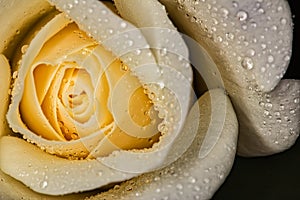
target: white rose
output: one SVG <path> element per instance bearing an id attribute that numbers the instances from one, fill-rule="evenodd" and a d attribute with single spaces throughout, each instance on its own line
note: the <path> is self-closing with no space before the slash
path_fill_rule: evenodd
<path id="1" fill-rule="evenodd" d="M 244 90 L 234 85 L 244 85 L 244 81 L 249 74 L 245 72 L 229 73 L 220 66 L 223 62 L 226 69 L 234 65 L 252 69 L 253 58 L 245 60 L 234 59 L 224 52 L 227 47 L 219 44 L 229 32 L 210 32 L 203 34 L 206 26 L 213 28 L 209 20 L 201 24 L 188 20 L 197 18 L 192 8 L 205 11 L 204 5 L 213 5 L 208 2 L 176 1 L 163 1 L 177 26 L 184 30 L 204 47 L 206 51 L 190 38 L 184 37 L 190 49 L 191 62 L 204 78 L 210 92 L 202 96 L 190 110 L 190 103 L 194 103 L 191 86 L 192 74 L 187 62 L 189 56 L 186 45 L 168 18 L 161 4 L 154 0 L 140 1 L 115 1 L 117 11 L 122 16 L 124 21 L 98 1 L 49 1 L 64 13 L 53 15 L 39 23 L 33 25 L 33 21 L 41 18 L 52 9 L 47 2 L 35 0 L 31 4 L 3 1 L 3 16 L 15 8 L 17 14 L 9 24 L 15 27 L 9 34 L 6 28 L 1 34 L 5 36 L 1 59 L 4 91 L 8 90 L 10 83 L 10 69 L 14 70 L 13 78 L 17 75 L 12 92 L 12 101 L 8 102 L 6 92 L 0 99 L 6 104 L 11 103 L 7 116 L 8 122 L 13 131 L 20 133 L 33 145 L 22 139 L 4 135 L 11 134 L 7 131 L 5 117 L 1 120 L 4 124 L 1 128 L 1 170 L 28 186 L 36 192 L 53 195 L 59 195 L 90 190 L 113 183 L 124 181 L 120 186 L 116 186 L 111 190 L 99 194 L 93 198 L 123 198 L 127 199 L 177 198 L 182 195 L 187 199 L 199 198 L 204 199 L 210 198 L 227 176 L 233 162 L 237 137 L 237 122 L 232 106 L 222 90 L 212 90 L 218 87 L 226 87 L 237 111 L 241 126 L 240 132 L 245 135 L 245 118 L 241 110 L 241 105 L 250 105 L 245 108 L 255 110 L 257 119 L 253 119 L 251 112 L 246 114 L 251 120 L 249 131 L 258 133 L 250 137 L 250 145 L 240 138 L 239 147 L 241 154 L 250 155 L 270 154 L 286 148 L 294 142 L 294 136 L 285 143 L 279 142 L 280 148 L 270 146 L 273 138 L 262 141 L 255 136 L 262 133 L 256 129 L 262 109 L 256 104 L 261 97 L 270 96 L 269 92 L 278 82 L 264 82 L 260 76 L 253 76 L 255 81 L 264 88 L 257 97 L 257 90 Z M 31 198 L 40 196 L 1 173 L 6 182 L 0 185 L 2 193 L 16 198 L 21 195 Z M 27 26 L 33 29 L 22 42 L 18 36 Z M 10 51 L 19 51 L 23 45 L 23 54 L 20 64 L 16 62 L 21 55 L 12 55 Z M 234 11 L 229 9 L 228 2 L 224 1 L 219 6 L 227 6 L 229 10 L 219 9 L 231 16 Z M 9 187 L 18 184 L 18 193 L 10 193 Z M 291 94 L 299 87 L 299 82 L 291 82 L 292 86 Z M 218 75 L 218 68 L 225 79 L 225 86 Z M 202 17 L 212 16 L 213 12 L 207 11 Z M 3 107 L 0 117 L 4 116 L 7 109 Z M 76 198 L 88 195 L 92 193 L 81 193 Z M 237 91 L 246 94 L 237 98 Z M 248 95 L 254 95 L 253 101 L 249 101 Z M 274 120 L 269 120 L 266 124 L 272 124 Z M 243 10 L 248 17 L 251 13 Z M 245 14 L 237 11 L 237 16 Z M 5 56 L 11 59 L 9 64 Z M 21 29 L 20 33 L 12 32 Z M 235 40 L 230 42 L 236 46 Z M 101 95 L 94 91 L 101 91 Z M 295 112 L 299 112 L 298 106 Z"/>

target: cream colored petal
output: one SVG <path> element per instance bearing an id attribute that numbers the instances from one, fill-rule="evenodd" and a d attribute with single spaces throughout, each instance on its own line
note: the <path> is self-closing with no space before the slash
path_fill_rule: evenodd
<path id="1" fill-rule="evenodd" d="M 289 62 L 291 54 L 292 36 L 292 23 L 290 9 L 287 1 L 276 0 L 276 1 L 267 0 L 256 3 L 252 1 L 234 1 L 221 0 L 216 4 L 210 0 L 204 2 L 188 0 L 184 1 L 171 0 L 173 1 L 160 0 L 166 6 L 169 13 L 178 27 L 201 44 L 208 52 L 213 59 L 221 73 L 227 90 L 235 108 L 239 119 L 241 138 L 238 151 L 241 155 L 254 156 L 258 156 L 274 154 L 289 148 L 295 141 L 299 134 L 299 115 L 292 114 L 286 115 L 290 110 L 294 110 L 297 114 L 298 107 L 293 104 L 285 105 L 283 110 L 280 109 L 280 104 L 285 100 L 292 102 L 298 95 L 299 86 L 293 81 L 287 81 L 279 82 L 285 72 Z M 290 84 L 292 91 L 281 89 L 289 87 Z M 272 124 L 280 124 L 280 129 Z M 285 95 L 280 96 L 280 92 Z M 289 127 L 293 128 L 292 132 Z"/>
<path id="2" fill-rule="evenodd" d="M 19 43 L 27 32 L 31 29 L 31 25 L 34 23 L 46 14 L 53 9 L 47 1 L 33 0 L 29 3 L 24 1 L 20 1 L 0 0 L 0 24 L 4 26 L 0 29 L 0 39 L 1 37 L 0 46 L 0 52 L 5 54 L 9 59 L 17 53 L 14 50 Z M 14 9 L 14 12 L 10 11 Z M 7 19 L 9 15 L 9 20 Z"/>
<path id="3" fill-rule="evenodd" d="M 37 147 L 21 139 L 15 137 L 5 136 L 1 138 L 1 152 L 1 161 L 0 163 L 2 171 L 22 182 L 35 191 L 40 193 L 52 195 L 59 195 L 95 189 L 113 182 L 117 182 L 128 179 L 138 174 L 130 174 L 114 170 L 102 164 L 96 160 L 70 160 L 57 157 L 53 155 L 47 154 Z"/>
<path id="4" fill-rule="evenodd" d="M 177 70 L 184 75 L 187 79 L 192 76 L 192 72 L 190 67 L 186 67 L 186 65 L 189 66 L 189 63 L 183 62 L 189 59 L 189 55 L 188 50 L 183 39 L 180 34 L 170 20 L 166 12 L 165 7 L 156 0 L 114 0 L 115 5 L 123 19 L 125 19 L 132 23 L 141 30 L 149 44 L 158 64 L 161 65 L 166 65 L 171 67 Z"/>
<path id="5" fill-rule="evenodd" d="M 35 200 L 40 200 L 41 198 L 49 200 L 75 200 L 73 199 L 82 200 L 95 194 L 98 193 L 94 191 L 90 192 L 73 194 L 69 195 L 65 195 L 60 197 L 56 196 L 45 195 L 38 193 L 35 192 L 26 186 L 22 183 L 13 178 L 1 171 L 0 172 L 0 180 L 1 178 L 0 185 L 0 199 L 14 199 Z"/>
<path id="6" fill-rule="evenodd" d="M 300 80 L 281 80 L 274 90 L 271 92 L 263 95 L 259 99 L 256 94 L 252 94 L 251 99 L 246 99 L 248 95 L 243 95 L 244 91 L 240 90 L 240 95 L 235 98 L 240 100 L 234 103 L 235 108 L 239 108 L 237 113 L 240 121 L 256 121 L 256 123 L 242 123 L 240 126 L 240 130 L 245 133 L 250 129 L 263 133 L 263 135 L 256 134 L 258 135 L 258 137 L 254 137 L 248 134 L 240 134 L 238 148 L 238 153 L 243 156 L 250 156 L 257 155 L 261 156 L 283 151 L 291 147 L 295 142 L 299 135 L 300 125 L 300 106 L 299 102 L 300 98 Z M 248 102 L 246 106 L 244 102 Z"/>
<path id="7" fill-rule="evenodd" d="M 4 55 L 0 54 L 0 79 L 1 85 L 0 102 L 1 106 L 2 104 L 0 111 L 0 137 L 1 137 L 8 134 L 10 131 L 8 127 L 7 121 L 5 116 L 8 108 L 9 102 L 9 93 L 11 78 L 11 70 L 8 61 Z"/>
<path id="8" fill-rule="evenodd" d="M 229 173 L 235 156 L 238 132 L 238 122 L 234 111 L 229 99 L 224 95 L 224 91 L 220 90 L 212 90 L 201 97 L 191 110 L 184 131 L 185 129 L 187 135 L 191 130 L 188 128 L 198 127 L 198 133 L 193 143 L 184 155 L 175 162 L 168 166 L 162 169 L 152 173 L 144 174 L 138 177 L 123 183 L 107 192 L 99 194 L 88 199 L 104 199 L 112 196 L 117 199 L 178 199 L 210 199 L 215 192 L 224 181 L 226 177 Z M 200 157 L 204 140 L 208 137 L 212 138 L 213 136 L 218 135 L 216 132 L 210 132 L 209 129 L 215 127 L 219 127 L 221 131 L 220 136 L 210 152 L 204 157 Z M 220 117 L 218 111 L 226 109 L 226 118 Z M 199 115 L 199 109 L 201 114 Z"/>

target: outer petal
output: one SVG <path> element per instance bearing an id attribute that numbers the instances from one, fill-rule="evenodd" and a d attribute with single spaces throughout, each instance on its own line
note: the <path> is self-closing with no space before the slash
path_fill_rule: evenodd
<path id="1" fill-rule="evenodd" d="M 1 37 L 0 46 L 0 52 L 5 54 L 9 58 L 17 53 L 14 50 L 19 43 L 30 28 L 33 23 L 53 9 L 47 1 L 35 0 L 31 0 L 30 3 L 24 1 L 20 1 L 0 0 L 0 23 L 3 27 L 0 31 L 0 39 Z M 13 8 L 14 12 L 11 11 Z M 9 21 L 7 17 L 8 17 L 9 15 Z"/>
<path id="2" fill-rule="evenodd" d="M 299 135 L 299 114 L 294 114 L 299 112 L 299 107 L 293 103 L 284 106 L 285 111 L 280 110 L 281 102 L 285 99 L 292 103 L 297 98 L 299 87 L 294 81 L 282 83 L 273 91 L 272 91 L 279 82 L 285 72 L 288 65 L 291 53 L 292 32 L 291 15 L 289 7 L 286 1 L 277 0 L 275 1 L 268 0 L 255 2 L 246 0 L 240 1 L 230 1 L 226 0 L 214 1 L 193 1 L 189 0 L 183 1 L 175 0 L 171 1 L 161 0 L 164 4 L 177 25 L 182 30 L 196 40 L 206 49 L 217 65 L 222 75 L 227 90 L 235 107 L 238 117 L 240 125 L 240 142 L 238 151 L 240 155 L 251 156 L 260 156 L 273 154 L 284 150 L 290 147 Z M 278 89 L 289 87 L 283 84 L 291 85 L 293 91 Z M 280 130 L 272 124 L 278 124 L 279 119 L 281 122 L 281 126 Z M 295 110 L 289 116 L 285 116 L 288 110 Z"/>
<path id="3" fill-rule="evenodd" d="M 9 133 L 8 125 L 6 121 L 5 115 L 7 111 L 9 102 L 9 91 L 11 79 L 11 70 L 8 61 L 4 55 L 0 54 L 0 80 L 1 86 L 0 101 L 0 105 L 2 105 L 0 111 L 0 137 Z"/>
<path id="4" fill-rule="evenodd" d="M 224 95 L 224 91 L 220 90 L 213 90 L 203 95 L 193 107 L 189 115 L 187 123 L 184 130 L 188 131 L 190 125 L 200 120 L 198 129 L 198 133 L 193 143 L 188 151 L 179 159 L 174 163 L 167 167 L 153 173 L 145 174 L 124 183 L 110 190 L 106 193 L 101 193 L 89 199 L 105 199 L 109 198 L 122 199 L 196 199 L 210 199 L 214 193 L 224 181 L 230 170 L 234 160 L 238 133 L 238 123 L 232 106 L 228 98 Z M 209 130 L 216 127 L 221 127 L 221 134 L 212 150 L 204 157 L 201 156 L 204 142 L 209 135 L 219 135 L 215 132 L 210 132 Z M 225 108 L 226 114 L 225 121 L 217 112 Z M 198 114 L 200 108 L 200 119 Z"/>

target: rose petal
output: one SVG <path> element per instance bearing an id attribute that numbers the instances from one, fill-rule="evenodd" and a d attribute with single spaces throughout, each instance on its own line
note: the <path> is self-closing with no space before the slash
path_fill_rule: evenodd
<path id="1" fill-rule="evenodd" d="M 41 198 L 49 200 L 56 200 L 61 198 L 56 196 L 45 195 L 38 193 L 35 192 L 20 182 L 13 178 L 8 175 L 7 175 L 0 170 L 0 199 L 25 199 L 36 200 L 40 200 Z M 62 198 L 65 200 L 70 200 L 79 199 L 77 200 L 84 199 L 92 195 L 94 195 L 98 192 L 93 191 L 92 192 L 80 193 L 68 195 L 64 195 Z"/>
<path id="2" fill-rule="evenodd" d="M 239 137 L 238 151 L 240 155 L 246 156 L 261 155 L 268 155 L 277 152 L 284 151 L 294 144 L 299 134 L 300 126 L 300 106 L 299 102 L 300 96 L 300 80 L 281 80 L 274 90 L 272 92 L 259 96 L 254 93 L 251 95 L 251 99 L 248 99 L 249 95 L 243 95 L 244 91 L 239 88 L 239 95 L 234 98 L 241 100 L 233 104 L 243 113 L 239 113 L 239 120 L 244 122 L 251 121 L 256 123 L 242 123 L 240 129 L 242 132 L 247 133 L 247 130 L 252 129 L 263 134 L 258 137 L 254 137 L 248 134 L 240 134 Z M 247 101 L 247 106 L 243 103 Z M 259 101 L 259 107 L 257 104 Z"/>
<path id="3" fill-rule="evenodd" d="M 101 193 L 89 199 L 99 199 L 113 197 L 117 199 L 197 199 L 210 199 L 214 193 L 224 181 L 230 170 L 234 160 L 238 133 L 238 123 L 232 106 L 229 99 L 224 95 L 224 91 L 220 90 L 212 90 L 201 97 L 191 110 L 185 128 L 187 135 L 191 130 L 187 127 L 196 127 L 193 125 L 198 124 L 198 133 L 193 143 L 187 152 L 179 159 L 176 162 L 165 168 L 152 173 L 145 174 L 121 184 L 105 193 Z M 217 135 L 219 134 L 208 130 L 214 127 L 221 127 L 221 134 L 211 151 L 204 157 L 200 157 L 203 142 L 210 134 Z M 217 113 L 225 108 L 227 117 L 223 118 Z M 201 114 L 199 119 L 199 108 Z"/>
<path id="4" fill-rule="evenodd" d="M 272 1 L 268 0 L 254 3 L 253 1 L 218 1 L 218 5 L 211 1 L 169 1 L 161 0 L 167 8 L 174 21 L 183 31 L 196 40 L 206 49 L 217 65 L 222 75 L 227 90 L 235 107 L 239 119 L 241 139 L 238 152 L 243 155 L 252 156 L 270 155 L 284 150 L 290 147 L 295 141 L 299 133 L 299 115 L 294 115 L 286 116 L 290 120 L 281 119 L 283 125 L 279 132 L 278 127 L 271 125 L 276 124 L 277 117 L 270 114 L 280 112 L 280 102 L 287 98 L 290 103 L 297 95 L 297 83 L 290 82 L 295 86 L 292 92 L 285 91 L 283 96 L 275 95 L 277 89 L 273 92 L 271 92 L 279 82 L 285 72 L 288 65 L 291 53 L 292 37 L 291 14 L 287 1 Z M 296 108 L 294 104 L 285 106 L 285 110 L 292 110 Z M 291 136 L 289 126 L 296 128 Z M 268 99 L 268 103 L 266 96 L 273 95 L 272 99 Z M 263 102 L 268 107 L 260 106 Z"/>
<path id="5" fill-rule="evenodd" d="M 7 136 L 1 137 L 1 152 L 1 161 L 0 163 L 2 171 L 19 180 L 35 191 L 40 193 L 54 195 L 59 195 L 95 189 L 113 182 L 117 182 L 128 179 L 137 175 L 135 174 L 124 173 L 110 168 L 102 164 L 96 160 L 73 160 L 73 161 L 57 157 L 46 153 L 36 146 L 29 143 L 19 138 Z"/>
<path id="6" fill-rule="evenodd" d="M 0 111 L 0 137 L 1 137 L 8 134 L 10 131 L 8 127 L 8 125 L 6 121 L 5 115 L 7 111 L 9 103 L 9 93 L 11 77 L 11 70 L 8 61 L 4 55 L 0 54 L 0 72 L 1 90 L 2 90 L 0 94 L 0 104 L 2 105 Z"/>
<path id="7" fill-rule="evenodd" d="M 17 53 L 14 50 L 15 48 L 23 38 L 24 34 L 25 34 L 31 29 L 31 25 L 46 14 L 53 9 L 47 1 L 36 0 L 32 0 L 30 4 L 24 1 L 13 1 L 5 0 L 0 2 L 0 24 L 4 25 L 0 31 L 0 35 L 1 39 L 0 44 L 0 51 L 1 53 L 5 52 L 5 54 L 9 59 Z M 12 9 L 15 12 L 11 12 Z M 9 20 L 7 19 L 9 15 Z"/>

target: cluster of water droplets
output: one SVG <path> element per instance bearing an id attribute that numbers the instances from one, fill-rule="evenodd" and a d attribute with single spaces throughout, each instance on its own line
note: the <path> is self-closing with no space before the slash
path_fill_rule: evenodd
<path id="1" fill-rule="evenodd" d="M 263 134 L 273 140 L 274 144 L 288 145 L 290 140 L 292 140 L 299 136 L 295 133 L 297 133 L 297 122 L 299 125 L 300 107 L 300 89 L 297 90 L 298 84 L 292 85 L 284 81 L 278 85 L 278 89 L 273 92 L 266 94 L 262 94 L 259 103 L 260 108 L 263 112 L 263 121 L 261 121 L 261 127 L 264 131 L 263 130 Z"/>
<path id="2" fill-rule="evenodd" d="M 285 3 L 280 3 L 276 4 L 269 0 L 261 0 L 245 2 L 235 1 L 228 2 L 228 4 L 222 3 L 212 0 L 205 0 L 189 1 L 175 0 L 178 6 L 179 11 L 184 12 L 189 21 L 196 24 L 201 27 L 203 37 L 208 37 L 214 42 L 218 49 L 222 49 L 219 54 L 226 54 L 231 61 L 235 60 L 236 64 L 231 71 L 240 73 L 239 77 L 242 79 L 247 79 L 243 74 L 254 74 L 253 78 L 247 80 L 251 86 L 258 84 L 261 90 L 269 90 L 273 89 L 282 77 L 289 63 L 291 53 L 290 49 L 291 35 L 289 31 L 291 28 L 291 21 Z M 273 34 L 276 37 L 268 37 Z"/>
<path id="3" fill-rule="evenodd" d="M 201 199 L 206 198 L 212 194 L 214 189 L 214 185 L 219 182 L 222 182 L 227 175 L 227 168 L 229 163 L 224 163 L 223 160 L 218 160 L 216 163 L 212 164 L 205 162 L 198 158 L 200 147 L 201 149 L 201 142 L 199 142 L 201 136 L 199 133 L 196 137 L 190 149 L 186 152 L 175 162 L 164 168 L 154 172 L 141 175 L 140 177 L 124 182 L 120 185 L 116 185 L 113 189 L 101 194 L 96 195 L 93 199 L 114 197 L 120 199 L 168 199 L 166 200 L 175 199 Z M 221 146 L 225 161 L 229 157 L 235 155 L 235 144 L 228 142 Z"/>

